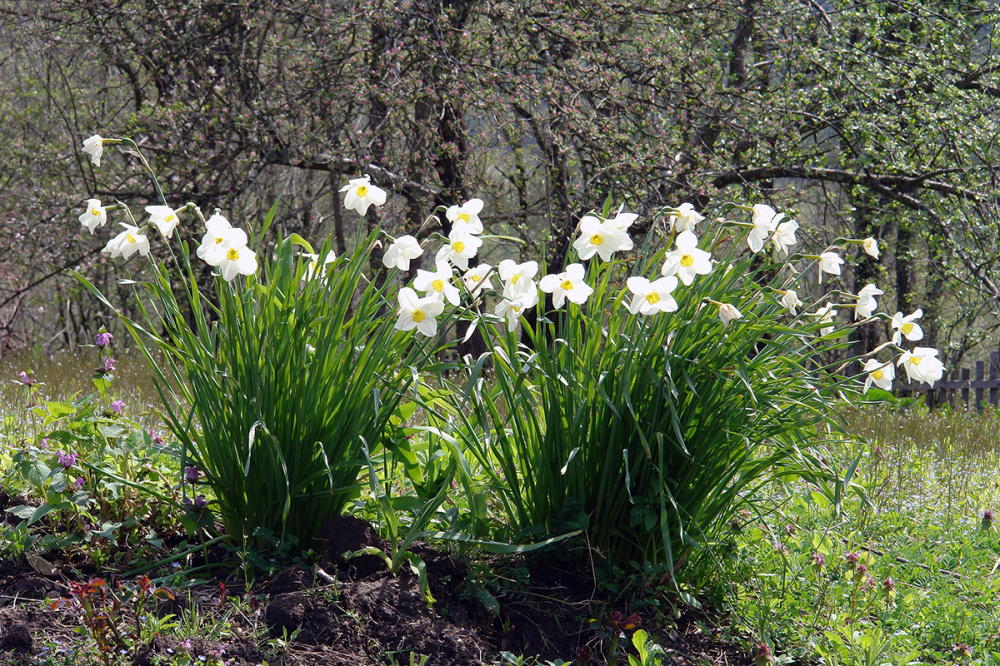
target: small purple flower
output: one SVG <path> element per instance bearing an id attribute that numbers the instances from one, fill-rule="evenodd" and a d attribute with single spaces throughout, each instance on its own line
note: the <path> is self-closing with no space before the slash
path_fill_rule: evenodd
<path id="1" fill-rule="evenodd" d="M 34 385 L 38 381 L 33 377 L 33 373 L 21 371 L 19 375 L 20 381 L 23 385 L 30 387 Z"/>
<path id="2" fill-rule="evenodd" d="M 204 494 L 200 494 L 195 497 L 193 501 L 189 498 L 185 498 L 184 502 L 187 507 L 191 508 L 203 508 L 207 506 L 207 500 Z"/>
<path id="3" fill-rule="evenodd" d="M 792 524 L 787 524 L 784 528 L 786 535 L 791 536 L 796 533 L 798 529 L 796 525 Z"/>
<path id="4" fill-rule="evenodd" d="M 121 400 L 116 400 L 111 403 L 110 409 L 117 414 L 122 414 L 125 407 L 125 402 Z"/>
<path id="5" fill-rule="evenodd" d="M 852 551 L 845 554 L 845 559 L 849 568 L 853 569 L 857 568 L 861 558 L 860 553 L 856 551 Z"/>
<path id="6" fill-rule="evenodd" d="M 768 664 L 773 664 L 775 661 L 771 648 L 766 642 L 761 642 L 756 648 L 754 655 L 754 661 L 757 666 L 764 666 Z"/>
<path id="7" fill-rule="evenodd" d="M 813 562 L 812 563 L 814 567 L 818 570 L 822 570 L 825 566 L 825 557 L 822 552 L 814 551 L 812 558 Z"/>
<path id="8" fill-rule="evenodd" d="M 39 443 L 39 447 L 45 449 L 43 448 L 48 448 L 49 444 L 48 445 L 48 441 L 46 438 L 42 438 Z"/>
<path id="9" fill-rule="evenodd" d="M 96 337 L 96 346 L 99 348 L 103 348 L 109 345 L 113 337 L 111 333 L 105 332 L 99 332 Z"/>
<path id="10" fill-rule="evenodd" d="M 868 566 L 865 564 L 858 564 L 855 569 L 855 570 L 859 577 L 863 577 L 868 575 Z"/>
<path id="11" fill-rule="evenodd" d="M 73 452 L 67 453 L 60 453 L 58 457 L 58 463 L 66 469 L 68 469 L 76 465 L 78 458 L 78 454 Z"/>
<path id="12" fill-rule="evenodd" d="M 82 477 L 78 477 L 72 484 L 73 488 L 78 491 L 84 487 L 85 483 L 84 479 Z"/>
<path id="13" fill-rule="evenodd" d="M 193 466 L 185 467 L 185 481 L 188 483 L 193 484 L 197 482 L 202 475 L 201 470 L 197 467 Z"/>
<path id="14" fill-rule="evenodd" d="M 894 582 L 891 577 L 887 577 L 882 584 L 882 588 L 887 594 L 891 594 L 895 590 L 895 586 Z"/>
<path id="15" fill-rule="evenodd" d="M 957 656 L 964 657 L 972 657 L 973 652 L 970 646 L 965 643 L 952 644 L 952 650 Z"/>
<path id="16" fill-rule="evenodd" d="M 166 442 L 161 435 L 157 433 L 151 437 L 151 441 L 154 445 L 161 446 Z"/>
<path id="17" fill-rule="evenodd" d="M 104 359 L 103 368 L 104 373 L 110 373 L 116 371 L 116 365 L 115 367 L 116 359 L 109 357 Z"/>
<path id="18" fill-rule="evenodd" d="M 783 544 L 775 540 L 772 544 L 773 548 L 778 552 L 784 554 L 788 554 L 788 547 Z"/>
<path id="19" fill-rule="evenodd" d="M 987 509 L 983 511 L 981 518 L 981 527 L 985 530 L 989 530 L 992 526 L 995 516 L 995 511 L 991 509 Z"/>

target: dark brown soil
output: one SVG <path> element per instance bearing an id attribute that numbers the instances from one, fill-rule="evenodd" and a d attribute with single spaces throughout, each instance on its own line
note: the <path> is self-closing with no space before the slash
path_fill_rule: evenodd
<path id="1" fill-rule="evenodd" d="M 490 588 L 500 613 L 492 614 L 477 596 L 470 567 L 424 545 L 414 548 L 426 565 L 435 605 L 427 607 L 417 577 L 406 566 L 396 578 L 390 575 L 381 559 L 371 556 L 343 560 L 342 553 L 371 545 L 384 547 L 369 524 L 350 518 L 339 518 L 324 525 L 323 536 L 327 544 L 326 558 L 312 570 L 290 569 L 252 588 L 238 607 L 220 599 L 218 584 L 202 586 L 174 604 L 161 605 L 160 612 L 189 617 L 196 604 L 202 632 L 184 644 L 176 628 L 130 649 L 122 662 L 142 666 L 171 663 L 177 654 L 189 653 L 195 658 L 221 656 L 229 666 L 267 663 L 273 666 L 326 666 L 410 664 L 410 654 L 428 656 L 428 666 L 469 666 L 498 663 L 502 651 L 539 658 L 539 663 L 559 659 L 579 665 L 606 663 L 607 643 L 600 640 L 593 616 L 607 616 L 611 611 L 594 598 L 593 578 L 549 565 L 523 563 L 516 578 Z M 52 610 L 40 600 L 68 594 L 67 575 L 43 576 L 28 565 L 0 564 L 0 664 L 43 664 L 57 650 L 69 652 L 86 640 L 73 630 L 81 625 L 79 610 L 71 607 Z M 642 625 L 667 651 L 670 664 L 749 664 L 753 661 L 737 648 L 705 633 L 702 627 L 712 624 L 712 617 L 690 615 L 669 626 Z M 229 619 L 224 623 L 211 621 L 223 614 Z M 236 585 L 229 583 L 228 593 L 232 599 Z M 502 568 L 485 567 L 492 576 Z"/>

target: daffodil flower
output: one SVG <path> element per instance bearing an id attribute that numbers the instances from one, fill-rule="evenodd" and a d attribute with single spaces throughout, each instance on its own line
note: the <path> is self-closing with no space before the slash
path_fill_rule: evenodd
<path id="1" fill-rule="evenodd" d="M 147 206 L 145 209 L 150 216 L 149 223 L 155 226 L 163 238 L 170 238 L 179 221 L 178 215 L 176 211 L 168 206 L 156 205 L 158 206 Z"/>
<path id="2" fill-rule="evenodd" d="M 797 240 L 795 234 L 800 225 L 794 220 L 784 220 L 777 224 L 772 239 L 775 249 L 787 255 L 788 253 L 788 248 L 796 244 Z"/>
<path id="3" fill-rule="evenodd" d="M 438 262 L 434 272 L 418 269 L 413 285 L 416 290 L 425 292 L 426 296 L 443 300 L 447 299 L 453 305 L 458 305 L 460 300 L 459 290 L 451 282 L 453 275 L 453 269 L 447 262 Z"/>
<path id="4" fill-rule="evenodd" d="M 535 291 L 535 284 L 533 280 L 538 271 L 538 264 L 534 261 L 530 261 L 519 264 L 510 259 L 506 259 L 501 261 L 498 267 L 499 276 L 504 282 L 503 296 L 512 299 L 520 294 Z"/>
<path id="5" fill-rule="evenodd" d="M 477 236 L 462 231 L 453 229 L 449 237 L 449 243 L 439 249 L 436 255 L 436 263 L 449 261 L 463 272 L 469 269 L 469 259 L 475 256 L 482 242 Z"/>
<path id="6" fill-rule="evenodd" d="M 404 235 L 395 240 L 388 248 L 384 254 L 382 260 L 384 265 L 388 268 L 394 267 L 403 272 L 408 271 L 411 260 L 421 256 L 423 254 L 423 250 L 418 241 L 411 235 Z"/>
<path id="7" fill-rule="evenodd" d="M 594 290 L 583 281 L 586 271 L 582 264 L 574 263 L 566 267 L 564 272 L 554 275 L 548 275 L 542 278 L 539 283 L 539 288 L 544 292 L 552 294 L 554 308 L 561 308 L 567 299 L 578 305 L 584 304 Z"/>
<path id="8" fill-rule="evenodd" d="M 121 257 L 127 260 L 137 252 L 142 256 L 147 256 L 149 252 L 150 248 L 148 240 L 146 236 L 140 233 L 137 227 L 124 224 L 120 224 L 126 229 L 114 238 L 109 240 L 102 252 L 110 255 L 111 258 Z"/>
<path id="9" fill-rule="evenodd" d="M 903 337 L 910 341 L 920 341 L 923 337 L 923 333 L 921 327 L 915 321 L 924 315 L 921 308 L 909 315 L 904 316 L 902 312 L 898 312 L 892 317 L 891 328 L 895 330 L 891 341 L 896 345 L 900 345 Z"/>
<path id="10" fill-rule="evenodd" d="M 755 253 L 759 252 L 771 234 L 776 229 L 778 222 L 785 216 L 782 214 L 777 214 L 773 208 L 764 204 L 755 204 L 752 208 L 752 228 L 747 239 L 748 245 L 751 251 Z"/>
<path id="11" fill-rule="evenodd" d="M 864 252 L 877 260 L 879 257 L 879 250 L 877 242 L 874 238 L 870 237 L 863 240 L 862 245 Z"/>
<path id="12" fill-rule="evenodd" d="M 841 266 L 845 262 L 840 256 L 833 252 L 823 252 L 819 257 L 819 283 L 822 283 L 823 273 L 840 276 L 841 272 Z"/>
<path id="13" fill-rule="evenodd" d="M 480 265 L 467 271 L 462 277 L 463 283 L 472 295 L 477 296 L 485 289 L 493 289 L 493 286 L 488 276 L 492 268 L 489 264 L 480 264 Z"/>
<path id="14" fill-rule="evenodd" d="M 718 316 L 725 326 L 728 326 L 732 321 L 743 318 L 743 314 L 739 311 L 737 307 L 728 303 L 724 303 L 719 306 Z"/>
<path id="15" fill-rule="evenodd" d="M 874 311 L 878 306 L 875 297 L 884 293 L 873 284 L 869 283 L 858 292 L 858 301 L 855 308 L 855 320 L 870 317 Z"/>
<path id="16" fill-rule="evenodd" d="M 626 232 L 638 217 L 638 214 L 632 213 L 623 213 L 624 205 L 623 203 L 616 213 L 615 217 L 606 220 L 606 223 L 613 228 Z M 628 250 L 632 247 L 624 248 L 623 246 L 622 250 Z"/>
<path id="17" fill-rule="evenodd" d="M 667 258 L 661 270 L 663 276 L 676 275 L 685 286 L 690 285 L 696 275 L 706 275 L 712 271 L 711 254 L 697 248 L 698 239 L 693 232 L 683 231 L 676 238 L 676 249 L 667 253 Z"/>
<path id="18" fill-rule="evenodd" d="M 586 215 L 581 219 L 580 226 L 581 236 L 573 243 L 581 260 L 587 260 L 598 253 L 603 261 L 610 261 L 614 253 L 621 249 L 627 235 L 624 231 L 609 224 L 592 215 Z"/>
<path id="19" fill-rule="evenodd" d="M 219 266 L 224 256 L 227 248 L 223 248 L 226 235 L 232 228 L 228 220 L 220 214 L 215 214 L 206 221 L 206 233 L 196 253 L 199 258 L 212 266 Z"/>
<path id="20" fill-rule="evenodd" d="M 483 225 L 478 215 L 483 209 L 484 203 L 481 199 L 473 198 L 459 206 L 451 206 L 446 211 L 446 217 L 452 224 L 452 232 L 457 232 L 461 234 L 470 234 L 477 235 L 483 232 Z"/>
<path id="21" fill-rule="evenodd" d="M 641 276 L 627 278 L 626 285 L 633 295 L 632 301 L 629 306 L 629 311 L 633 314 L 649 315 L 661 312 L 672 312 L 678 310 L 678 304 L 671 294 L 678 284 L 678 279 L 674 276 L 662 277 L 652 282 Z"/>
<path id="22" fill-rule="evenodd" d="M 320 268 L 332 263 L 336 260 L 336 255 L 334 251 L 328 251 L 321 265 L 318 254 L 303 253 L 302 257 L 308 261 L 305 272 L 302 279 L 303 282 L 311 281 L 316 275 L 319 272 Z"/>
<path id="23" fill-rule="evenodd" d="M 386 192 L 380 188 L 370 183 L 370 176 L 366 175 L 360 178 L 350 180 L 348 185 L 341 188 L 340 192 L 346 192 L 344 204 L 348 210 L 356 210 L 361 216 L 365 216 L 370 205 L 382 206 L 386 200 Z"/>
<path id="24" fill-rule="evenodd" d="M 916 347 L 910 352 L 905 352 L 896 363 L 902 365 L 906 371 L 908 379 L 911 382 L 915 380 L 929 384 L 931 387 L 942 378 L 944 371 L 944 366 L 937 358 L 938 350 L 931 348 Z"/>
<path id="25" fill-rule="evenodd" d="M 828 304 L 818 310 L 812 315 L 818 318 L 819 324 L 832 324 L 834 319 L 838 313 L 833 304 L 828 303 Z M 821 336 L 826 336 L 833 332 L 835 327 L 833 326 L 828 326 L 820 329 Z"/>
<path id="26" fill-rule="evenodd" d="M 87 202 L 87 209 L 79 218 L 81 225 L 87 228 L 92 235 L 98 226 L 103 227 L 107 221 L 107 211 L 99 199 L 89 199 Z"/>
<path id="27" fill-rule="evenodd" d="M 510 298 L 504 298 L 496 305 L 495 310 L 496 315 L 506 320 L 508 331 L 513 332 L 517 327 L 521 317 L 525 311 L 537 305 L 539 298 L 536 290 L 532 290 L 521 294 L 512 299 Z"/>
<path id="28" fill-rule="evenodd" d="M 865 381 L 863 393 L 867 393 L 873 382 L 880 388 L 886 390 L 891 390 L 895 374 L 894 367 L 891 362 L 884 363 L 875 359 L 869 359 L 864 366 L 864 371 L 868 374 Z"/>
<path id="29" fill-rule="evenodd" d="M 398 294 L 398 301 L 399 305 L 398 318 L 394 328 L 401 331 L 408 331 L 416 328 L 419 333 L 429 337 L 435 335 L 437 331 L 437 324 L 436 317 L 442 313 L 444 306 L 443 301 L 433 296 L 420 299 L 414 290 L 408 287 L 403 287 Z"/>
<path id="30" fill-rule="evenodd" d="M 678 208 L 674 209 L 674 213 L 668 217 L 668 225 L 670 229 L 678 232 L 693 231 L 696 225 L 706 218 L 697 212 L 692 204 L 688 203 L 683 203 Z"/>
<path id="31" fill-rule="evenodd" d="M 242 229 L 234 228 L 226 232 L 221 247 L 223 256 L 218 265 L 223 278 L 228 282 L 233 280 L 237 275 L 253 275 L 257 269 L 256 253 L 248 248 L 246 234 Z"/>
<path id="32" fill-rule="evenodd" d="M 103 138 L 99 135 L 95 134 L 84 141 L 82 151 L 88 154 L 95 167 L 100 167 L 100 162 L 103 152 Z"/>
<path id="33" fill-rule="evenodd" d="M 781 305 L 789 310 L 792 315 L 797 315 L 797 307 L 801 306 L 804 303 L 798 298 L 795 290 L 786 290 L 780 301 Z"/>

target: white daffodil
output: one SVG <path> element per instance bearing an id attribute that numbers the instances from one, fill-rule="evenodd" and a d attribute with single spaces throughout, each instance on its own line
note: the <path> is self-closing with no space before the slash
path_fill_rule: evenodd
<path id="1" fill-rule="evenodd" d="M 443 301 L 434 296 L 430 296 L 422 299 L 418 297 L 414 290 L 408 287 L 403 287 L 398 294 L 399 311 L 397 321 L 394 328 L 401 331 L 408 331 L 416 328 L 419 333 L 429 337 L 435 335 L 437 331 L 437 324 L 436 317 L 442 313 L 444 308 Z"/>
<path id="2" fill-rule="evenodd" d="M 905 368 L 909 382 L 916 380 L 932 386 L 943 377 L 944 367 L 940 360 L 936 358 L 938 353 L 936 349 L 930 348 L 916 347 L 910 352 L 905 352 L 896 363 Z"/>
<path id="3" fill-rule="evenodd" d="M 344 204 L 348 210 L 355 210 L 363 217 L 367 212 L 370 205 L 381 206 L 386 202 L 386 192 L 380 188 L 370 183 L 370 176 L 366 175 L 360 178 L 350 180 L 348 185 L 341 188 L 340 192 L 346 192 Z"/>
<path id="4" fill-rule="evenodd" d="M 877 242 L 874 238 L 870 237 L 865 239 L 862 243 L 863 250 L 869 255 L 875 259 L 879 259 L 879 250 Z"/>
<path id="5" fill-rule="evenodd" d="M 829 303 L 812 314 L 818 319 L 819 324 L 833 324 L 834 320 L 838 313 L 833 304 Z M 835 327 L 831 325 L 821 328 L 820 333 L 824 337 L 832 333 Z"/>
<path id="6" fill-rule="evenodd" d="M 533 279 L 538 271 L 538 264 L 534 261 L 530 261 L 519 264 L 510 259 L 506 259 L 501 261 L 498 267 L 499 276 L 504 282 L 503 294 L 505 298 L 514 299 L 520 294 L 532 291 L 536 288 Z"/>
<path id="7" fill-rule="evenodd" d="M 103 152 L 103 138 L 99 135 L 95 134 L 84 141 L 82 151 L 88 154 L 95 167 L 100 167 L 100 162 Z"/>
<path id="8" fill-rule="evenodd" d="M 580 222 L 580 228 L 581 236 L 573 243 L 581 260 L 587 260 L 598 253 L 603 261 L 610 261 L 614 253 L 620 249 L 627 235 L 624 231 L 609 224 L 592 215 L 585 215 Z"/>
<path id="9" fill-rule="evenodd" d="M 705 218 L 697 212 L 692 204 L 688 203 L 684 203 L 675 209 L 675 213 L 668 217 L 668 224 L 670 229 L 678 232 L 693 231 L 697 223 L 702 222 Z"/>
<path id="10" fill-rule="evenodd" d="M 206 221 L 206 233 L 196 253 L 199 258 L 212 266 L 218 266 L 221 262 L 225 255 L 224 243 L 226 235 L 232 228 L 228 220 L 220 214 L 215 214 Z"/>
<path id="11" fill-rule="evenodd" d="M 102 252 L 110 255 L 111 258 L 121 257 L 127 259 L 137 252 L 142 256 L 148 256 L 150 249 L 147 237 L 139 232 L 137 227 L 124 224 L 120 224 L 126 229 L 108 242 Z"/>
<path id="12" fill-rule="evenodd" d="M 384 254 L 382 260 L 384 265 L 388 268 L 394 267 L 404 272 L 409 270 L 409 265 L 411 260 L 421 256 L 423 254 L 423 250 L 418 241 L 411 235 L 404 235 L 392 242 Z"/>
<path id="13" fill-rule="evenodd" d="M 158 205 L 156 206 L 147 206 L 145 209 L 150 216 L 149 223 L 155 226 L 163 238 L 170 238 L 179 221 L 178 215 L 175 210 L 167 206 Z"/>
<path id="14" fill-rule="evenodd" d="M 616 213 L 616 216 L 605 221 L 611 227 L 627 233 L 628 230 L 638 217 L 638 214 L 632 213 L 623 213 L 624 204 L 622 204 Z M 630 248 L 621 248 L 624 249 L 632 249 Z"/>
<path id="15" fill-rule="evenodd" d="M 728 326 L 732 321 L 743 318 L 743 314 L 733 305 L 728 303 L 720 304 L 718 315 L 724 326 Z"/>
<path id="16" fill-rule="evenodd" d="M 894 367 L 891 362 L 884 363 L 875 359 L 869 359 L 864 366 L 864 371 L 868 374 L 865 381 L 863 393 L 867 393 L 873 382 L 880 388 L 888 391 L 892 389 L 893 381 L 895 377 L 895 372 Z"/>
<path id="17" fill-rule="evenodd" d="M 649 315 L 661 312 L 672 312 L 678 310 L 678 304 L 671 294 L 678 284 L 678 279 L 674 276 L 662 277 L 652 282 L 643 277 L 635 276 L 627 279 L 626 284 L 628 288 L 633 294 L 633 298 L 629 306 L 629 311 L 633 314 L 639 313 L 643 315 Z"/>
<path id="18" fill-rule="evenodd" d="M 855 320 L 870 317 L 874 311 L 878 306 L 875 297 L 884 293 L 873 284 L 869 283 L 858 292 L 858 301 L 855 310 Z"/>
<path id="19" fill-rule="evenodd" d="M 458 305 L 460 300 L 459 290 L 451 282 L 453 275 L 453 269 L 447 262 L 438 262 L 434 272 L 418 269 L 413 285 L 416 290 L 425 292 L 425 295 L 442 300 L 446 299 L 453 305 Z"/>
<path id="20" fill-rule="evenodd" d="M 218 265 L 223 278 L 228 282 L 233 280 L 237 275 L 253 275 L 257 269 L 256 253 L 247 247 L 247 235 L 242 229 L 234 228 L 225 232 L 223 242 L 219 245 L 223 255 Z"/>
<path id="21" fill-rule="evenodd" d="M 449 236 L 449 243 L 439 249 L 436 255 L 436 263 L 449 261 L 459 269 L 465 271 L 469 269 L 469 259 L 475 256 L 482 243 L 478 236 L 459 230 L 453 229 Z"/>
<path id="22" fill-rule="evenodd" d="M 594 290 L 583 281 L 586 271 L 582 264 L 576 263 L 568 265 L 563 272 L 555 275 L 548 275 L 542 278 L 539 283 L 539 288 L 544 292 L 552 294 L 554 308 L 561 308 L 567 299 L 578 305 L 584 304 Z"/>
<path id="23" fill-rule="evenodd" d="M 819 266 L 820 270 L 818 283 L 822 283 L 823 272 L 833 275 L 841 275 L 841 266 L 845 262 L 840 256 L 833 252 L 823 252 L 819 258 Z"/>
<path id="24" fill-rule="evenodd" d="M 677 275 L 685 286 L 690 285 L 694 279 L 695 275 L 706 275 L 712 271 L 711 254 L 697 248 L 698 238 L 690 231 L 683 231 L 676 238 L 676 249 L 667 253 L 667 258 L 661 270 L 662 276 Z"/>
<path id="25" fill-rule="evenodd" d="M 787 290 L 780 300 L 781 305 L 789 310 L 792 315 L 797 315 L 797 308 L 804 303 L 798 298 L 795 290 Z"/>
<path id="26" fill-rule="evenodd" d="M 331 250 L 326 255 L 321 264 L 318 254 L 303 253 L 302 257 L 309 261 L 302 279 L 304 281 L 309 281 L 313 279 L 322 267 L 332 263 L 336 260 L 336 256 L 335 252 Z"/>
<path id="27" fill-rule="evenodd" d="M 787 255 L 788 253 L 788 248 L 796 244 L 797 240 L 795 234 L 800 225 L 794 220 L 784 220 L 777 224 L 772 239 L 775 249 Z"/>
<path id="28" fill-rule="evenodd" d="M 900 345 L 903 337 L 910 341 L 920 341 L 923 337 L 923 333 L 921 327 L 915 321 L 923 316 L 922 309 L 918 309 L 910 315 L 904 316 L 902 312 L 898 312 L 892 317 L 891 328 L 895 330 L 891 341 L 896 345 Z"/>
<path id="29" fill-rule="evenodd" d="M 764 204 L 755 204 L 752 208 L 752 222 L 753 227 L 750 232 L 747 239 L 748 245 L 752 252 L 756 253 L 762 249 L 764 244 L 776 228 L 778 223 L 784 216 L 783 214 L 777 214 L 773 208 Z"/>
<path id="30" fill-rule="evenodd" d="M 489 264 L 480 264 L 480 265 L 467 271 L 462 277 L 463 283 L 472 295 L 477 296 L 485 289 L 493 289 L 493 286 L 488 276 L 492 268 Z"/>
<path id="31" fill-rule="evenodd" d="M 103 227 L 107 221 L 107 211 L 99 199 L 89 199 L 87 202 L 87 209 L 79 218 L 81 225 L 87 228 L 92 235 L 98 226 Z"/>
<path id="32" fill-rule="evenodd" d="M 495 315 L 506 319 L 508 331 L 513 332 L 519 324 L 520 318 L 527 310 L 537 305 L 539 299 L 537 290 L 533 290 L 526 292 L 520 294 L 514 298 L 504 298 L 495 306 Z"/>
<path id="33" fill-rule="evenodd" d="M 461 234 L 470 234 L 477 235 L 482 233 L 484 228 L 482 223 L 478 215 L 483 209 L 484 203 L 481 199 L 473 198 L 459 206 L 451 206 L 446 211 L 446 217 L 452 224 L 452 233 L 457 232 Z"/>

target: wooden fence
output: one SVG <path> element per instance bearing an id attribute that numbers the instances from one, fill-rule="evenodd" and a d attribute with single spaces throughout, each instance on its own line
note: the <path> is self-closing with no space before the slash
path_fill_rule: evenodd
<path id="1" fill-rule="evenodd" d="M 899 397 L 910 397 L 924 393 L 928 407 L 932 409 L 937 406 L 948 404 L 955 408 L 975 409 L 981 412 L 987 404 L 997 407 L 1000 396 L 1000 352 L 994 350 L 986 361 L 976 361 L 975 366 L 975 377 L 970 368 L 958 368 L 947 374 L 932 388 L 915 388 L 920 384 L 905 384 L 905 373 L 900 370 L 897 379 L 903 388 L 896 391 Z"/>

